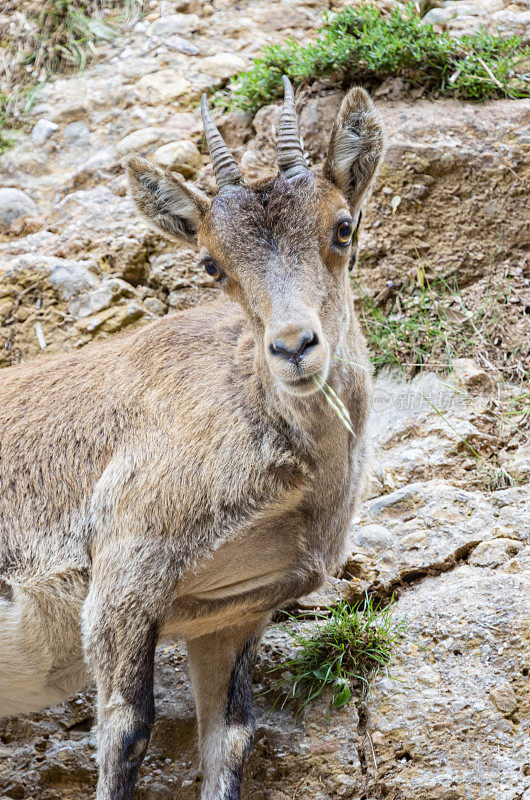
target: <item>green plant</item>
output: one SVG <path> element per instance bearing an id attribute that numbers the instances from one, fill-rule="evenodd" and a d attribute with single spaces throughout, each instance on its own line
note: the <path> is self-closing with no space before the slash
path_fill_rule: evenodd
<path id="1" fill-rule="evenodd" d="M 38 32 L 31 48 L 26 55 L 25 64 L 32 64 L 37 71 L 43 67 L 48 71 L 55 71 L 65 64 L 72 65 L 77 68 L 83 68 L 94 45 L 94 41 L 98 39 L 109 41 L 115 37 L 115 31 L 109 24 L 96 16 L 101 10 L 100 2 L 87 2 L 80 0 L 46 0 L 41 5 L 37 18 Z"/>
<path id="2" fill-rule="evenodd" d="M 0 155 L 16 143 L 14 136 L 15 131 L 14 129 L 20 125 L 37 100 L 38 93 L 41 86 L 40 84 L 26 86 L 23 90 L 8 92 L 0 92 Z"/>
<path id="3" fill-rule="evenodd" d="M 31 32 L 6 38 L 6 45 L 12 54 L 10 72 L 12 88 L 20 92 L 26 84 L 29 74 L 33 83 L 44 82 L 52 72 L 84 68 L 95 51 L 95 43 L 99 41 L 111 41 L 116 35 L 116 28 L 122 24 L 131 25 L 141 14 L 143 0 L 41 0 L 40 4 L 26 1 L 28 7 L 23 9 L 32 25 Z"/>
<path id="4" fill-rule="evenodd" d="M 37 3 L 21 0 L 21 9 L 32 23 L 31 32 L 13 36 L 7 35 L 4 43 L 11 56 L 8 73 L 9 80 L 3 84 L 9 92 L 0 93 L 0 153 L 14 143 L 12 137 L 2 131 L 8 124 L 12 127 L 19 125 L 36 100 L 38 91 L 52 73 L 76 69 L 83 69 L 95 51 L 95 42 L 100 41 L 110 41 L 115 37 L 117 25 L 131 25 L 141 14 L 143 0 L 43 0 Z"/>
<path id="5" fill-rule="evenodd" d="M 14 145 L 14 141 L 10 134 L 6 132 L 6 128 L 10 104 L 9 96 L 3 92 L 0 95 L 0 156 L 8 149 Z"/>
<path id="6" fill-rule="evenodd" d="M 405 620 L 394 621 L 395 604 L 391 602 L 385 605 L 376 602 L 368 595 L 362 602 L 352 607 L 345 601 L 316 615 L 321 622 L 316 630 L 300 625 L 295 616 L 289 616 L 297 625 L 296 629 L 285 628 L 299 651 L 294 656 L 271 670 L 272 676 L 281 671 L 278 687 L 285 701 L 290 701 L 299 712 L 309 703 L 328 689 L 331 695 L 331 703 L 334 708 L 342 708 L 351 698 L 352 692 L 356 687 L 366 694 L 371 678 L 390 663 L 393 649 L 405 634 L 407 624 Z"/>
<path id="7" fill-rule="evenodd" d="M 369 296 L 356 281 L 351 279 L 359 301 L 359 315 L 370 347 L 372 362 L 377 369 L 384 367 L 404 368 L 409 374 L 413 374 L 427 365 L 449 371 L 452 358 L 467 350 L 474 336 L 472 315 L 458 315 L 449 305 L 459 298 L 458 289 L 443 278 L 427 281 L 424 270 L 420 268 L 413 288 L 399 287 L 390 302 L 392 306 L 378 305 L 375 299 Z"/>
<path id="8" fill-rule="evenodd" d="M 484 488 L 488 491 L 494 491 L 498 489 L 507 488 L 516 485 L 516 482 L 512 475 L 504 468 L 489 461 L 482 457 L 470 443 L 464 435 L 463 437 L 447 418 L 432 402 L 429 398 L 422 394 L 423 399 L 427 402 L 453 432 L 477 462 L 477 467 L 481 473 L 481 478 Z"/>
<path id="9" fill-rule="evenodd" d="M 483 32 L 455 39 L 448 34 L 434 29 L 432 25 L 423 23 L 415 3 L 409 3 L 404 7 L 398 7 L 388 16 L 374 5 L 366 4 L 359 7 L 347 7 L 335 15 L 328 14 L 316 40 L 303 45 L 291 38 L 265 48 L 264 56 L 256 60 L 250 70 L 235 77 L 230 85 L 228 95 L 220 93 L 216 99 L 217 103 L 252 111 L 281 97 L 282 93 L 281 75 L 286 74 L 295 84 L 306 83 L 321 77 L 329 77 L 342 86 L 355 82 L 380 81 L 390 76 L 399 76 L 410 84 L 445 95 L 478 100 L 493 96 L 521 97 L 530 95 L 526 76 L 516 76 L 514 69 L 518 62 L 528 58 L 530 51 L 517 36 L 505 38 Z"/>
<path id="10" fill-rule="evenodd" d="M 8 149 L 14 146 L 14 140 L 8 135 L 0 128 L 0 156 Z"/>

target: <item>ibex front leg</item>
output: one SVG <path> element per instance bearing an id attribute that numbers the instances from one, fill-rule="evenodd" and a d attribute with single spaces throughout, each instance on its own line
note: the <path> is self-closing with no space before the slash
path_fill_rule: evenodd
<path id="1" fill-rule="evenodd" d="M 169 590 L 163 567 L 164 561 L 138 548 L 121 545 L 121 553 L 110 549 L 98 556 L 83 614 L 83 628 L 86 659 L 96 679 L 98 694 L 98 719 L 97 730 L 99 775 L 96 800 L 132 800 L 138 771 L 146 752 L 154 719 L 153 674 L 155 649 L 164 607 L 164 598 L 168 596 Z"/>
<path id="2" fill-rule="evenodd" d="M 201 762 L 203 777 L 201 800 L 239 800 L 242 769 L 250 751 L 254 732 L 254 716 L 252 700 L 252 673 L 258 644 L 267 619 L 261 623 L 243 628 L 233 628 L 192 640 L 187 643 L 191 676 L 198 714 Z"/>

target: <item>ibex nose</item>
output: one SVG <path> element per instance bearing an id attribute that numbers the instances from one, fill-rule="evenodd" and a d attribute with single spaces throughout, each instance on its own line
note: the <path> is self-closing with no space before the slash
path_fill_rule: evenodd
<path id="1" fill-rule="evenodd" d="M 300 336 L 297 344 L 294 349 L 288 348 L 282 339 L 275 339 L 270 345 L 270 351 L 272 355 L 280 357 L 293 363 L 298 364 L 309 350 L 314 347 L 320 342 L 317 333 L 314 331 L 304 331 Z"/>

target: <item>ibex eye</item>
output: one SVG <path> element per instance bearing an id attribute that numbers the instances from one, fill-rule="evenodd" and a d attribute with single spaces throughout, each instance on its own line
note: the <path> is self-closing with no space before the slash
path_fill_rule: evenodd
<path id="1" fill-rule="evenodd" d="M 337 224 L 334 240 L 337 245 L 344 247 L 348 246 L 350 244 L 353 234 L 353 226 L 351 220 L 344 220 Z"/>
<path id="2" fill-rule="evenodd" d="M 222 277 L 222 273 L 220 269 L 214 261 L 209 259 L 202 262 L 202 265 L 207 273 L 216 280 L 218 280 Z"/>

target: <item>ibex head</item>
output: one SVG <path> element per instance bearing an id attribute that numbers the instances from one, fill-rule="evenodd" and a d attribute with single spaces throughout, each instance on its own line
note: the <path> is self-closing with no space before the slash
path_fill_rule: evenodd
<path id="1" fill-rule="evenodd" d="M 322 176 L 317 176 L 307 167 L 301 146 L 292 87 L 284 77 L 285 99 L 278 132 L 278 177 L 247 187 L 235 162 L 213 121 L 203 95 L 202 109 L 205 131 L 219 190 L 211 205 L 204 202 L 172 175 L 139 158 L 132 158 L 128 165 L 131 194 L 141 214 L 156 228 L 171 238 L 199 241 L 202 266 L 246 312 L 258 345 L 279 388 L 291 394 L 305 395 L 317 390 L 327 376 L 331 356 L 337 347 L 348 316 L 348 266 L 355 257 L 352 239 L 359 222 L 361 200 L 371 182 L 382 155 L 384 138 L 381 120 L 365 90 L 353 87 L 344 99 L 334 125 Z"/>

